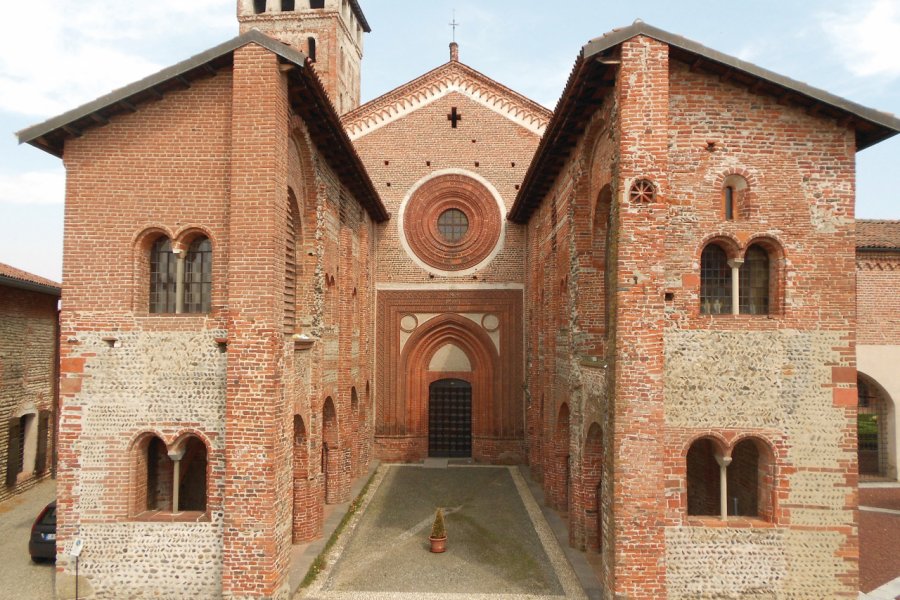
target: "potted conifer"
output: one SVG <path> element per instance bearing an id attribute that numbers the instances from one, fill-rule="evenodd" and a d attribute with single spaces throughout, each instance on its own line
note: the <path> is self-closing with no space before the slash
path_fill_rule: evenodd
<path id="1" fill-rule="evenodd" d="M 431 552 L 436 553 L 443 553 L 446 549 L 446 539 L 447 539 L 443 512 L 441 508 L 437 508 L 430 536 L 429 538 L 431 545 Z"/>

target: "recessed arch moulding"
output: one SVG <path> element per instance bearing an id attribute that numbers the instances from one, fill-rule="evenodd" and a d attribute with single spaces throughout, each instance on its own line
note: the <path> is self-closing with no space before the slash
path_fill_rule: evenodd
<path id="1" fill-rule="evenodd" d="M 521 290 L 457 291 L 452 297 L 435 292 L 383 291 L 379 293 L 378 341 L 381 347 L 377 353 L 378 386 L 377 395 L 376 451 L 381 460 L 419 460 L 428 456 L 428 428 L 429 388 L 434 381 L 450 378 L 466 381 L 472 385 L 472 457 L 479 462 L 501 463 L 524 462 L 523 388 L 521 316 Z M 413 324 L 407 311 L 424 305 L 437 315 L 415 326 L 401 346 L 399 334 Z M 493 331 L 462 313 L 488 313 L 495 317 L 486 321 Z M 499 334 L 499 345 L 492 337 Z"/>

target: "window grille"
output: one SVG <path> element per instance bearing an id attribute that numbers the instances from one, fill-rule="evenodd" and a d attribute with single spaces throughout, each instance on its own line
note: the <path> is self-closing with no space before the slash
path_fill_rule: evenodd
<path id="1" fill-rule="evenodd" d="M 199 238 L 191 244 L 185 259 L 184 313 L 208 313 L 211 309 L 212 272 L 212 246 L 208 238 Z"/>
<path id="2" fill-rule="evenodd" d="M 769 297 L 770 279 L 769 274 L 770 270 L 768 253 L 758 245 L 753 245 L 747 251 L 744 262 L 739 269 L 739 310 L 740 314 L 764 315 L 769 313 Z"/>
<path id="3" fill-rule="evenodd" d="M 887 415 L 886 404 L 876 388 L 859 378 L 857 382 L 858 390 L 858 452 L 859 474 L 865 475 L 883 476 L 887 474 Z"/>
<path id="4" fill-rule="evenodd" d="M 701 257 L 701 289 L 700 298 L 702 314 L 730 314 L 732 305 L 732 274 L 725 251 L 720 247 L 714 244 L 709 244 L 703 251 Z"/>
<path id="5" fill-rule="evenodd" d="M 165 237 L 161 237 L 153 245 L 151 251 L 150 304 L 150 313 L 176 313 L 176 295 L 177 259 L 172 251 L 171 240 Z"/>
<path id="6" fill-rule="evenodd" d="M 24 459 L 26 438 L 26 434 L 28 426 L 28 415 L 20 416 L 20 425 L 18 433 L 18 441 L 17 468 L 16 473 L 22 473 L 24 470 Z"/>
<path id="7" fill-rule="evenodd" d="M 464 237 L 468 230 L 468 219 L 464 212 L 458 209 L 453 208 L 445 211 L 438 217 L 438 229 L 444 240 L 450 243 L 454 243 L 458 242 Z"/>

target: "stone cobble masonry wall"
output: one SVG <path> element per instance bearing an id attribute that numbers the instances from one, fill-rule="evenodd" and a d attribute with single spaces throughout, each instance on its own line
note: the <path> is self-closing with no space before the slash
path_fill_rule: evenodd
<path id="1" fill-rule="evenodd" d="M 856 502 L 855 412 L 853 198 L 855 148 L 852 132 L 835 123 L 754 93 L 743 87 L 692 71 L 688 66 L 673 60 L 670 70 L 670 168 L 669 225 L 666 238 L 666 284 L 665 395 L 668 522 L 673 525 L 666 533 L 669 598 L 743 597 L 832 598 L 855 597 L 858 543 L 854 510 Z M 763 440 L 774 456 L 774 480 L 771 484 L 772 513 L 765 519 L 775 532 L 754 535 L 742 529 L 753 523 L 736 522 L 712 534 L 696 523 L 686 526 L 685 456 L 692 440 L 703 435 L 716 436 L 729 451 L 743 435 Z M 764 243 L 771 259 L 770 315 L 699 315 L 699 257 L 704 245 L 716 237 L 733 257 L 740 258 L 752 242 Z M 734 221 L 723 219 L 723 180 L 734 173 L 743 176 L 750 189 L 739 199 Z M 753 560 L 722 562 L 736 552 L 756 556 Z M 715 569 L 719 581 L 703 576 Z M 698 535 L 707 540 L 697 547 Z"/>
<path id="2" fill-rule="evenodd" d="M 900 251 L 857 251 L 857 300 L 858 316 L 857 343 L 865 345 L 900 345 Z"/>
<path id="3" fill-rule="evenodd" d="M 55 375 L 57 327 L 57 297 L 44 294 L 0 286 L 0 502 L 28 489 L 51 474 L 52 458 L 54 454 L 53 438 L 55 415 Z M 51 415 L 47 432 L 47 450 L 44 470 L 36 472 L 27 464 L 13 487 L 6 486 L 9 421 L 26 412 L 33 412 L 35 429 L 41 411 L 50 411 Z"/>
<path id="4" fill-rule="evenodd" d="M 225 277 L 228 253 L 226 220 L 232 79 L 230 72 L 221 72 L 183 91 L 173 92 L 133 114 L 120 116 L 106 126 L 67 143 L 64 158 L 68 173 L 64 251 L 64 300 L 61 316 L 61 401 L 58 491 L 58 586 L 71 586 L 74 566 L 65 553 L 76 533 L 84 539 L 86 549 L 79 566 L 85 581 L 101 596 L 217 596 L 221 593 L 221 547 L 224 459 L 225 361 L 216 340 L 225 336 Z M 189 431 L 208 443 L 208 515 L 202 523 L 146 523 L 135 520 L 133 508 L 139 504 L 133 443 L 138 435 L 154 431 L 168 445 Z M 192 230 L 202 231 L 213 243 L 212 313 L 205 315 L 147 315 L 148 267 L 142 257 L 156 234 L 176 238 Z M 184 559 L 162 563 L 156 559 L 170 553 Z M 178 578 L 181 570 L 192 575 L 189 584 Z"/>
<path id="5" fill-rule="evenodd" d="M 669 60 L 664 45 L 638 37 L 624 44 L 617 86 L 598 107 L 554 185 L 528 223 L 527 278 L 529 455 L 533 467 L 540 464 L 549 503 L 568 512 L 571 543 L 604 552 L 602 579 L 607 590 L 642 597 L 701 598 L 751 597 L 770 598 L 850 597 L 856 594 L 855 399 L 852 202 L 854 152 L 852 131 Z M 765 519 L 735 519 L 727 524 L 686 519 L 685 456 L 692 439 L 712 435 L 728 450 L 750 435 L 764 442 L 773 463 L 763 478 Z M 763 243 L 772 257 L 772 316 L 699 315 L 699 256 L 705 243 L 717 237 L 739 258 L 753 242 Z M 734 222 L 724 222 L 721 199 L 726 176 L 740 173 L 750 184 Z M 626 196 L 632 180 L 646 177 L 656 184 L 658 202 L 638 207 Z M 592 244 L 603 225 L 595 216 L 609 183 L 611 235 L 605 246 Z M 601 260 L 619 267 L 606 282 L 617 293 L 607 296 L 598 284 Z M 599 503 L 595 489 L 597 463 L 602 464 Z M 587 432 L 598 424 L 601 445 Z"/>

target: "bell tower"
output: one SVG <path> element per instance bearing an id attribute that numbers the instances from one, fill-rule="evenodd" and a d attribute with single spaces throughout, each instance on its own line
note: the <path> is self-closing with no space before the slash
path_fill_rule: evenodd
<path id="1" fill-rule="evenodd" d="M 371 31 L 357 0 L 238 0 L 238 18 L 241 33 L 256 29 L 307 54 L 314 63 L 314 68 L 330 96 L 333 104 L 339 114 L 345 114 L 360 105 L 360 73 L 363 50 L 363 34 Z"/>

